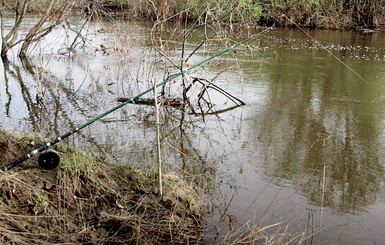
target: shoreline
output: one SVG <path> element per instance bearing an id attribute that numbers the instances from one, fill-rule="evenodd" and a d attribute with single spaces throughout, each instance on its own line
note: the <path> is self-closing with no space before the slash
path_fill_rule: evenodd
<path id="1" fill-rule="evenodd" d="M 169 2 L 160 0 L 157 6 L 153 5 L 151 1 L 141 1 L 135 2 L 116 0 L 102 0 L 95 4 L 91 1 L 79 3 L 75 2 L 72 9 L 77 12 L 96 19 L 104 15 L 110 17 L 116 15 L 123 18 L 140 20 L 165 21 L 171 21 L 183 23 L 183 20 L 196 21 L 204 24 L 206 21 L 229 25 L 239 24 L 253 27 L 258 26 L 270 26 L 274 24 L 278 27 L 305 28 L 334 30 L 385 31 L 385 10 L 380 0 L 373 1 L 369 4 L 359 2 L 351 3 L 344 1 L 335 1 L 331 3 L 318 0 L 313 1 L 289 2 L 283 2 L 276 0 L 265 1 L 262 3 L 254 3 L 249 0 L 240 0 L 233 4 L 225 4 L 226 1 L 222 0 L 218 2 L 213 0 L 192 0 L 184 1 L 178 0 Z M 29 4 L 28 11 L 31 14 L 40 14 L 44 7 L 41 2 Z M 5 9 L 15 8 L 13 0 L 6 0 Z"/>
<path id="2" fill-rule="evenodd" d="M 1 243 L 59 243 L 63 242 L 86 243 L 139 243 L 143 244 L 166 243 L 170 241 L 177 243 L 199 242 L 203 237 L 203 230 L 201 222 L 203 214 L 203 203 L 195 189 L 173 173 L 165 173 L 163 178 L 164 186 L 164 193 L 161 198 L 154 192 L 153 187 L 156 182 L 155 174 L 133 169 L 127 165 L 112 165 L 106 162 L 102 157 L 90 155 L 79 149 L 60 143 L 54 148 L 62 158 L 58 168 L 48 171 L 37 167 L 37 158 L 33 158 L 9 171 L 1 171 L 0 198 L 0 212 L 2 213 L 0 229 L 2 233 Z M 8 163 L 41 143 L 39 137 L 31 135 L 22 137 L 9 134 L 0 129 L 0 152 L 3 157 L 3 165 Z"/>

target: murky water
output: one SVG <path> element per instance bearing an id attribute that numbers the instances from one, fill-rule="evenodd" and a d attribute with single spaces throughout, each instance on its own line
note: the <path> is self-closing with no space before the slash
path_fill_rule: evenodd
<path id="1" fill-rule="evenodd" d="M 206 218 L 208 235 L 225 234 L 230 226 L 239 227 L 250 221 L 262 221 L 266 225 L 281 222 L 295 235 L 308 229 L 308 243 L 320 240 L 320 244 L 385 244 L 384 166 L 385 158 L 385 47 L 385 34 L 379 33 L 362 34 L 353 32 L 278 29 L 268 35 L 221 57 L 195 70 L 190 75 L 206 78 L 244 101 L 246 105 L 219 114 L 200 116 L 169 107 L 162 110 L 162 137 L 163 155 L 170 168 L 182 174 L 201 187 L 207 197 Z M 0 86 L 0 127 L 22 132 L 39 132 L 48 137 L 62 134 L 118 104 L 117 98 L 133 96 L 151 86 L 151 78 L 161 81 L 176 70 L 151 48 L 150 24 L 135 22 L 121 22 L 114 26 L 103 22 L 89 26 L 86 43 L 80 42 L 76 53 L 62 55 L 75 36 L 66 29 L 59 29 L 32 51 L 30 63 L 22 63 L 11 55 L 10 62 L 2 64 Z M 150 166 L 155 160 L 154 108 L 150 106 L 128 105 L 86 128 L 67 142 L 106 152 L 114 162 Z M 203 46 L 187 62 L 192 65 L 224 48 L 228 43 L 212 40 Z M 209 98 L 219 111 L 234 106 L 232 101 L 211 88 Z M 182 41 L 165 42 L 174 62 L 180 62 Z M 186 54 L 190 53 L 201 43 L 204 33 L 198 32 L 186 42 Z M 177 94 L 181 89 L 177 80 L 165 88 L 166 94 Z M 198 114 L 201 108 L 194 106 Z M 239 35 L 231 38 L 240 40 Z"/>

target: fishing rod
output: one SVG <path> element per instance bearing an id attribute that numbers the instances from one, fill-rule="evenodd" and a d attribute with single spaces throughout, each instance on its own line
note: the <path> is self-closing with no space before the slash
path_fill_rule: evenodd
<path id="1" fill-rule="evenodd" d="M 192 66 L 187 68 L 176 74 L 172 76 L 160 83 L 152 87 L 137 95 L 130 98 L 126 101 L 118 105 L 98 116 L 75 128 L 45 144 L 29 153 L 10 163 L 3 168 L 4 171 L 7 171 L 41 152 L 45 151 L 57 143 L 63 140 L 107 115 L 113 112 L 130 103 L 134 103 L 135 100 L 161 86 L 171 81 L 176 78 L 181 76 L 211 60 L 251 40 L 255 38 L 260 37 L 269 32 L 273 30 L 274 25 L 243 40 L 229 47 L 224 49 L 210 57 Z M 47 154 L 48 159 L 44 159 L 40 165 L 46 169 L 55 169 L 59 162 L 57 153 L 56 156 L 52 151 Z M 55 164 L 55 166 L 49 166 L 49 164 Z"/>

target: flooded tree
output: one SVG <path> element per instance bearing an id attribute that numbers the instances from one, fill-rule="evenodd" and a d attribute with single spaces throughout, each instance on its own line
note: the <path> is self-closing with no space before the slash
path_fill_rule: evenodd
<path id="1" fill-rule="evenodd" d="M 16 46 L 21 45 L 18 53 L 21 58 L 25 58 L 29 48 L 32 44 L 38 42 L 46 36 L 57 26 L 67 18 L 75 2 L 74 0 L 59 1 L 53 0 L 41 3 L 40 9 L 45 9 L 36 23 L 30 27 L 28 31 L 19 37 L 21 26 L 25 20 L 26 14 L 29 9 L 29 6 L 34 2 L 31 0 L 19 0 L 9 3 L 3 0 L 1 3 L 0 15 L 1 21 L 1 36 L 2 40 L 1 55 L 2 58 L 6 58 L 8 51 Z M 6 8 L 13 15 L 14 19 L 13 25 L 8 33 L 5 33 L 4 18 L 6 13 Z"/>

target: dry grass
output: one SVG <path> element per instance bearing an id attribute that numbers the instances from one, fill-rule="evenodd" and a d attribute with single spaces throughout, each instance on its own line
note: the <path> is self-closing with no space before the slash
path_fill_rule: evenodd
<path id="1" fill-rule="evenodd" d="M 260 223 L 254 224 L 251 222 L 245 224 L 237 230 L 233 230 L 228 232 L 220 243 L 217 243 L 222 245 L 229 244 L 233 245 L 238 244 L 257 244 L 272 245 L 295 244 L 305 244 L 305 240 L 311 240 L 311 236 L 309 236 L 306 232 L 301 232 L 296 234 L 291 231 L 289 231 L 289 227 L 282 222 L 277 223 L 270 225 L 263 225 Z"/>
<path id="2" fill-rule="evenodd" d="M 33 160 L 8 172 L 0 172 L 0 243 L 28 244 L 33 243 L 43 244 L 62 243 L 115 243 L 134 244 L 185 243 L 198 242 L 201 238 L 201 216 L 202 206 L 198 196 L 192 188 L 184 184 L 177 176 L 170 174 L 165 176 L 164 183 L 165 189 L 163 199 L 153 195 L 152 185 L 156 182 L 153 178 L 125 166 L 112 166 L 94 157 L 69 149 L 62 153 L 62 161 L 59 168 L 53 171 L 45 171 L 35 167 L 31 167 Z M 0 132 L 0 152 L 6 162 L 13 160 L 14 156 L 31 147 L 26 144 L 22 145 L 23 140 L 17 139 Z"/>

